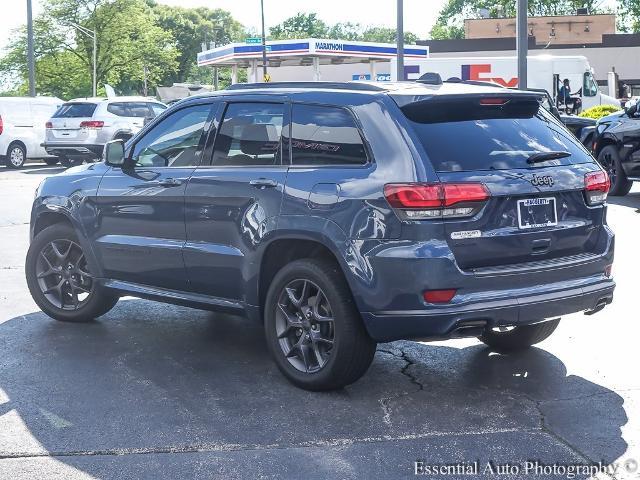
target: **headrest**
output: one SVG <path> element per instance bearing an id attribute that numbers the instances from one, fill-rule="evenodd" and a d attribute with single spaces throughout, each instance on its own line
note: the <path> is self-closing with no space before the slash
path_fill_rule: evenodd
<path id="1" fill-rule="evenodd" d="M 240 148 L 243 153 L 249 155 L 259 155 L 272 154 L 277 151 L 279 143 L 279 137 L 275 125 L 271 124 L 253 124 L 242 127 L 240 143 Z"/>

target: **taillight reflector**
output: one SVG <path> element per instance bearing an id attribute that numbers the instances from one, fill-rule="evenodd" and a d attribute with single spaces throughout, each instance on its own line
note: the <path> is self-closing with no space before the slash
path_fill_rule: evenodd
<path id="1" fill-rule="evenodd" d="M 45 128 L 50 129 L 54 128 L 53 127 L 53 126 L 52 122 L 48 121 L 47 123 L 46 121 Z"/>
<path id="2" fill-rule="evenodd" d="M 586 200 L 589 205 L 594 205 L 603 203 L 606 201 L 608 192 L 610 188 L 610 181 L 609 177 L 605 171 L 596 171 L 592 172 L 586 173 L 584 178 L 585 182 Z"/>
<path id="3" fill-rule="evenodd" d="M 91 120 L 93 121 L 83 121 L 80 123 L 80 127 L 83 128 L 101 128 L 105 125 L 103 121 L 97 121 Z"/>
<path id="4" fill-rule="evenodd" d="M 399 210 L 406 219 L 426 219 L 442 217 L 457 217 L 473 215 L 478 209 L 478 203 L 486 201 L 490 196 L 488 189 L 483 183 L 437 183 L 433 184 L 409 183 L 407 184 L 387 184 L 384 188 L 384 194 L 391 207 Z"/>
<path id="5" fill-rule="evenodd" d="M 4 133 L 3 132 L 4 127 L 3 122 L 3 120 L 1 116 L 0 117 L 0 134 Z"/>
<path id="6" fill-rule="evenodd" d="M 423 297 L 426 302 L 431 303 L 447 303 L 452 300 L 456 293 L 456 289 L 445 289 L 441 290 L 430 290 L 423 292 Z"/>

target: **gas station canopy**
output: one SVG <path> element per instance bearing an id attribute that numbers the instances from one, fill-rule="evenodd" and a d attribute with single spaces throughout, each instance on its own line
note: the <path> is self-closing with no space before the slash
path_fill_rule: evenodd
<path id="1" fill-rule="evenodd" d="M 266 41 L 266 54 L 269 67 L 290 66 L 314 66 L 314 79 L 320 80 L 320 65 L 325 64 L 360 63 L 370 63 L 371 74 L 375 74 L 375 62 L 387 62 L 397 55 L 396 44 L 348 41 L 328 39 L 302 39 Z M 233 43 L 198 53 L 197 59 L 198 66 L 226 66 L 232 68 L 232 84 L 237 82 L 237 68 L 251 68 L 250 78 L 253 82 L 258 82 L 258 62 L 262 61 L 263 47 L 261 43 Z M 428 58 L 430 49 L 426 46 L 409 45 L 404 47 L 404 57 L 409 58 Z"/>

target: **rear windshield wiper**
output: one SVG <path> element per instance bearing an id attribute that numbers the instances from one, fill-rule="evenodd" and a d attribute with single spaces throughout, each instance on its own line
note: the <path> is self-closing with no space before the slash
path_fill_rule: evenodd
<path id="1" fill-rule="evenodd" d="M 563 158 L 571 156 L 571 152 L 561 151 L 551 151 L 547 152 L 537 152 L 531 155 L 527 159 L 527 163 L 532 164 L 546 161 L 550 160 Z"/>

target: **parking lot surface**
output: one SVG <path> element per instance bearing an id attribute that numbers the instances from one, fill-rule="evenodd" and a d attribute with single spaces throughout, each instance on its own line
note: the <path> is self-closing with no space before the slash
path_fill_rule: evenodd
<path id="1" fill-rule="evenodd" d="M 613 304 L 594 316 L 574 315 L 565 318 L 550 339 L 524 353 L 500 356 L 473 339 L 434 343 L 398 342 L 379 345 L 374 364 L 361 381 L 339 392 L 311 394 L 287 383 L 268 356 L 261 326 L 241 318 L 127 298 L 120 301 L 114 310 L 93 323 L 76 325 L 55 322 L 40 312 L 29 295 L 24 277 L 30 205 L 39 181 L 63 169 L 33 163 L 20 170 L 0 170 L 0 479 L 175 478 L 239 479 L 260 478 L 415 478 L 416 460 L 428 465 L 466 465 L 485 478 L 570 478 L 562 468 L 602 462 L 608 468 L 596 478 L 640 478 L 640 334 L 638 306 L 640 187 L 624 198 L 610 198 L 609 223 L 617 234 L 614 275 L 618 284 Z M 496 469 L 507 464 L 519 467 L 497 477 Z M 526 462 L 538 462 L 538 469 L 525 472 Z M 590 478 L 588 473 L 578 473 L 574 478 Z"/>

